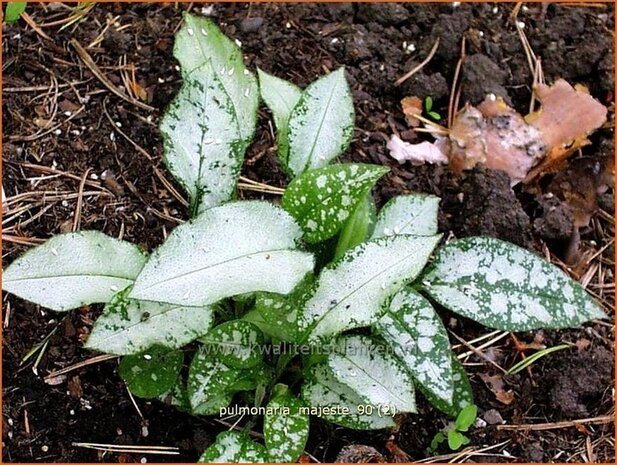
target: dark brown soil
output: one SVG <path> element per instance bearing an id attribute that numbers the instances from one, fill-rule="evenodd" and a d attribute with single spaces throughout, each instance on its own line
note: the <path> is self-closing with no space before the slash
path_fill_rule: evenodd
<path id="1" fill-rule="evenodd" d="M 558 260 L 573 243 L 573 212 L 565 197 L 512 191 L 504 174 L 477 169 L 458 177 L 441 167 L 399 165 L 390 158 L 384 145 L 393 131 L 412 141 L 398 103 L 405 95 L 432 96 L 437 111 L 444 116 L 463 35 L 467 37 L 467 60 L 463 68 L 463 101 L 478 103 L 487 92 L 497 93 L 522 112 L 528 108 L 532 78 L 510 15 L 512 4 L 295 4 L 101 4 L 97 4 L 84 20 L 61 30 L 59 26 L 43 27 L 53 41 L 45 40 L 23 23 L 3 27 L 3 182 L 7 196 L 45 191 L 78 192 L 80 178 L 89 170 L 80 228 L 97 229 L 153 249 L 188 211 L 153 172 L 161 168 L 162 145 L 157 128 L 158 118 L 181 84 L 172 54 L 173 35 L 186 8 L 211 15 L 227 34 L 240 40 L 248 63 L 305 86 L 326 71 L 345 64 L 357 111 L 357 130 L 344 160 L 385 164 L 393 170 L 374 191 L 379 205 L 394 195 L 415 190 L 441 195 L 440 230 L 458 236 L 484 234 L 514 242 Z M 117 361 L 110 360 L 73 371 L 53 386 L 42 381 L 49 372 L 92 357 L 81 345 L 101 307 L 94 306 L 64 315 L 51 313 L 13 297 L 3 295 L 3 459 L 8 462 L 194 461 L 224 426 L 210 418 L 193 417 L 161 403 L 137 400 L 141 419 L 117 373 Z M 612 412 L 613 365 L 613 326 L 594 322 L 583 329 L 517 335 L 521 342 L 538 341 L 549 346 L 569 340 L 580 348 L 551 354 L 519 374 L 503 378 L 504 390 L 510 392 L 510 403 L 501 402 L 483 379 L 502 375 L 485 357 L 506 368 L 520 360 L 512 338 L 505 338 L 483 351 L 485 358 L 474 355 L 465 359 L 482 421 L 471 433 L 473 447 L 497 446 L 470 461 L 614 461 L 613 422 L 541 431 L 499 430 L 495 423 L 528 424 L 602 417 Z M 519 15 L 534 50 L 542 57 L 547 82 L 562 78 L 586 85 L 597 99 L 609 105 L 614 95 L 613 5 L 578 8 L 556 5 L 529 4 Z M 344 446 L 359 444 L 373 447 L 389 460 L 401 459 L 401 451 L 414 461 L 426 457 L 431 438 L 449 421 L 419 398 L 419 414 L 403 418 L 394 443 L 402 450 L 394 454 L 387 432 L 356 432 L 314 420 L 307 451 L 320 461 L 333 461 Z M 614 234 L 612 188 L 599 197 L 601 207 L 576 239 L 579 261 L 570 264 L 573 276 L 586 279 L 609 313 L 614 303 L 613 246 L 606 247 Z M 3 265 L 28 248 L 14 241 L 45 239 L 72 226 L 76 198 L 44 200 L 35 194 L 29 199 L 13 202 L 4 217 Z M 287 184 L 276 158 L 269 114 L 261 109 L 258 130 L 247 157 L 244 175 L 278 187 Z M 68 41 L 75 38 L 87 49 L 110 80 L 121 87 L 120 62 L 135 65 L 137 79 L 154 111 L 143 110 L 112 95 L 83 64 Z M 103 453 L 74 446 L 74 442 L 178 446 L 179 456 Z M 602 129 L 583 150 L 586 158 L 612 157 L 613 130 Z M 69 16 L 64 6 L 30 4 L 28 12 L 41 25 Z M 485 328 L 443 313 L 451 331 L 467 341 L 488 332 Z M 425 58 L 437 37 L 441 44 L 431 63 L 397 89 L 392 82 Z M 33 373 L 36 355 L 21 363 L 25 355 L 55 329 Z M 45 122 L 51 118 L 60 131 L 41 134 Z M 74 176 L 56 175 L 24 163 L 56 169 Z M 20 217 L 11 218 L 16 207 L 27 207 Z M 258 196 L 256 192 L 240 191 L 242 197 Z M 96 39 L 110 21 L 101 41 Z"/>

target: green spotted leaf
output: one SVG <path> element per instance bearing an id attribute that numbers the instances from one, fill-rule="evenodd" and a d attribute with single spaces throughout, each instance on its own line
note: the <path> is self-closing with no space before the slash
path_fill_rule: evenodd
<path id="1" fill-rule="evenodd" d="M 259 201 L 238 201 L 209 209 L 191 221 L 175 228 L 165 242 L 151 256 L 138 277 L 130 294 L 131 298 L 192 306 L 199 306 L 212 304 L 224 298 L 257 291 L 274 292 L 284 294 L 289 293 L 313 267 L 313 255 L 294 249 L 301 236 L 301 230 L 291 217 L 282 209 L 267 202 Z"/>
<path id="2" fill-rule="evenodd" d="M 239 46 L 221 32 L 214 22 L 207 18 L 185 13 L 184 18 L 184 24 L 175 36 L 174 51 L 174 56 L 180 63 L 183 74 L 189 74 L 200 68 L 209 61 L 224 91 L 228 96 L 232 113 L 238 121 L 237 129 L 245 146 L 249 143 L 255 131 L 259 101 L 257 81 L 253 73 L 245 67 L 242 52 Z"/>
<path id="3" fill-rule="evenodd" d="M 421 194 L 416 194 L 412 195 L 397 196 L 393 198 L 384 205 L 378 215 L 372 238 L 401 234 L 406 234 L 428 236 L 436 234 L 438 225 L 438 208 L 440 199 L 436 196 Z"/>
<path id="4" fill-rule="evenodd" d="M 310 243 L 321 242 L 335 235 L 342 227 L 371 189 L 378 179 L 387 172 L 388 168 L 376 165 L 358 164 L 341 164 L 307 171 L 294 179 L 286 189 L 282 199 L 282 206 L 297 220 L 304 232 L 304 239 Z"/>
<path id="5" fill-rule="evenodd" d="M 201 343 L 208 345 L 212 356 L 222 361 L 227 365 L 234 368 L 249 368 L 257 365 L 261 363 L 263 357 L 260 349 L 264 342 L 263 334 L 258 327 L 248 321 L 240 320 L 233 320 L 221 324 L 215 327 L 204 336 L 200 338 Z"/>
<path id="6" fill-rule="evenodd" d="M 391 416 L 379 415 L 378 410 L 370 407 L 366 408 L 366 401 L 355 391 L 336 379 L 326 364 L 321 364 L 314 367 L 306 374 L 306 378 L 302 387 L 302 398 L 318 413 L 320 417 L 332 422 L 349 428 L 363 430 L 372 430 L 393 427 L 394 422 Z"/>
<path id="7" fill-rule="evenodd" d="M 450 404 L 453 396 L 453 386 L 451 358 L 452 354 L 446 330 L 441 320 L 427 300 L 416 292 L 404 288 L 394 296 L 386 312 L 376 325 L 376 330 L 390 346 L 401 361 L 417 382 L 426 390 L 444 402 Z"/>
<path id="8" fill-rule="evenodd" d="M 344 68 L 339 68 L 309 85 L 302 93 L 298 102 L 291 114 L 289 121 L 289 149 L 288 166 L 291 172 L 296 176 L 307 170 L 326 166 L 329 162 L 343 153 L 350 144 L 353 133 L 355 116 L 351 92 L 344 75 Z"/>
<path id="9" fill-rule="evenodd" d="M 288 295 L 284 295 L 272 293 L 259 293 L 256 298 L 255 307 L 258 312 L 266 323 L 268 327 L 267 329 L 269 334 L 283 341 L 292 342 L 297 342 L 299 337 L 299 326 L 298 322 L 299 312 L 303 304 L 307 299 L 311 290 L 315 279 L 311 273 Z"/>
<path id="10" fill-rule="evenodd" d="M 314 342 L 324 338 L 330 337 L 349 329 L 372 325 L 377 322 L 385 310 L 383 306 L 385 302 L 421 272 L 440 236 L 419 236 L 399 235 L 365 242 L 350 250 L 340 259 L 322 270 L 313 293 L 304 306 L 299 322 L 303 331 L 310 331 L 309 340 Z"/>
<path id="11" fill-rule="evenodd" d="M 339 338 L 336 343 L 337 350 L 328 355 L 328 365 L 337 381 L 347 386 L 354 391 L 368 403 L 382 409 L 391 409 L 394 413 L 416 412 L 415 396 L 412 378 L 400 361 L 383 346 L 365 336 L 345 336 Z"/>
<path id="12" fill-rule="evenodd" d="M 176 407 L 180 411 L 189 413 L 192 411 L 185 384 L 180 375 L 173 386 L 169 390 L 158 396 L 159 400 L 169 405 Z"/>
<path id="13" fill-rule="evenodd" d="M 194 356 L 189 369 L 189 373 L 187 381 L 187 394 L 193 413 L 200 415 L 211 415 L 218 414 L 221 408 L 227 407 L 231 401 L 234 393 L 232 386 L 237 381 L 240 371 L 230 367 L 210 355 L 207 346 L 201 346 Z"/>
<path id="14" fill-rule="evenodd" d="M 178 378 L 179 373 L 183 363 L 183 352 L 175 350 L 171 351 L 167 348 L 159 346 L 154 346 L 141 353 L 123 357 L 119 366 L 119 373 L 121 377 L 126 383 L 131 393 L 138 397 L 145 398 L 155 398 L 171 389 L 175 384 Z"/>
<path id="15" fill-rule="evenodd" d="M 183 186 L 190 196 L 193 212 L 199 212 L 227 201 L 233 196 L 244 156 L 244 143 L 239 132 L 239 124 L 231 100 L 210 61 L 206 61 L 191 72 L 183 73 L 183 85 L 179 92 L 167 109 L 160 123 L 160 129 L 164 139 L 165 159 L 167 167 Z"/>
<path id="16" fill-rule="evenodd" d="M 288 134 L 288 126 L 291 113 L 301 96 L 302 90 L 292 83 L 269 74 L 258 68 L 260 92 L 262 98 L 272 113 L 277 131 L 277 146 L 279 158 L 286 170 L 287 168 L 289 147 Z"/>
<path id="17" fill-rule="evenodd" d="M 486 237 L 470 237 L 450 242 L 439 250 L 432 266 L 422 281 L 425 290 L 439 303 L 457 313 L 492 328 L 510 331 L 524 331 L 542 328 L 561 328 L 572 327 L 595 318 L 606 318 L 606 315 L 580 285 L 571 279 L 563 272 L 540 257 L 510 243 Z"/>
<path id="18" fill-rule="evenodd" d="M 309 416 L 302 410 L 306 407 L 301 400 L 293 396 L 284 385 L 276 385 L 275 394 L 267 406 L 263 429 L 266 447 L 271 460 L 278 463 L 295 463 L 303 452 L 309 433 Z"/>
<path id="19" fill-rule="evenodd" d="M 2 284 L 3 290 L 34 303 L 56 311 L 65 311 L 94 303 L 108 303 L 116 293 L 131 285 L 143 267 L 147 257 L 137 246 L 115 239 L 97 231 L 82 231 L 68 234 L 61 234 L 30 250 L 12 262 L 2 273 Z"/>
<path id="20" fill-rule="evenodd" d="M 191 342 L 207 333 L 213 323 L 213 311 L 211 307 L 189 307 L 163 303 L 130 299 L 127 296 L 131 289 L 129 288 L 124 291 L 120 292 L 106 305 L 102 314 L 96 321 L 84 347 L 102 352 L 120 355 L 127 355 L 141 352 L 154 345 L 159 345 L 170 348 L 179 348 Z"/>
<path id="21" fill-rule="evenodd" d="M 265 447 L 253 441 L 248 434 L 236 431 L 226 431 L 219 434 L 214 444 L 208 447 L 198 461 L 200 463 L 264 463 L 270 461 Z"/>

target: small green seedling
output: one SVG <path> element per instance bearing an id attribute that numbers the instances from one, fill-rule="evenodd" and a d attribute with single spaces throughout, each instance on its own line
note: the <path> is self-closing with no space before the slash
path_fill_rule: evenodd
<path id="1" fill-rule="evenodd" d="M 458 419 L 446 438 L 453 449 L 468 441 L 462 434 L 476 418 L 471 388 L 465 371 L 453 353 L 438 309 L 442 307 L 491 328 L 510 331 L 571 327 L 605 315 L 580 285 L 537 255 L 509 243 L 487 237 L 470 237 L 444 242 L 437 229 L 439 197 L 421 194 L 396 196 L 377 211 L 371 195 L 372 187 L 389 169 L 378 165 L 333 163 L 347 149 L 353 137 L 354 111 L 351 92 L 342 67 L 316 80 L 304 89 L 258 69 L 258 79 L 244 64 L 242 50 L 208 19 L 187 14 L 176 36 L 174 54 L 181 66 L 183 85 L 161 119 L 165 163 L 190 198 L 190 220 L 176 227 L 156 250 L 148 252 L 94 230 L 57 235 L 13 261 L 3 272 L 3 290 L 57 312 L 97 304 L 105 305 L 85 344 L 88 349 L 123 357 L 118 371 L 135 397 L 161 400 L 195 415 L 221 415 L 229 409 L 244 408 L 242 430 L 221 433 L 200 459 L 205 462 L 295 462 L 305 449 L 311 415 L 354 429 L 373 430 L 394 427 L 396 414 L 416 412 L 416 395 L 423 395 L 438 409 Z M 290 181 L 280 202 L 234 200 L 244 155 L 255 133 L 260 97 L 271 111 L 277 130 L 277 153 Z M 256 442 L 247 432 L 261 424 L 264 441 Z"/>
<path id="2" fill-rule="evenodd" d="M 462 433 L 467 432 L 470 427 L 474 424 L 477 414 L 477 407 L 474 405 L 468 405 L 460 411 L 454 422 L 444 431 L 437 433 L 433 439 L 428 453 L 434 454 L 437 450 L 441 443 L 447 440 L 448 447 L 454 451 L 458 450 L 461 446 L 469 444 L 470 441 L 468 437 Z"/>
<path id="3" fill-rule="evenodd" d="M 427 96 L 425 99 L 424 104 L 425 110 L 428 115 L 433 119 L 437 121 L 441 120 L 441 115 L 437 112 L 432 110 L 433 106 L 433 100 L 431 96 Z"/>
<path id="4" fill-rule="evenodd" d="M 6 4 L 4 16 L 4 22 L 8 24 L 13 24 L 17 22 L 21 16 L 21 14 L 25 12 L 27 6 L 27 2 L 11 2 Z"/>

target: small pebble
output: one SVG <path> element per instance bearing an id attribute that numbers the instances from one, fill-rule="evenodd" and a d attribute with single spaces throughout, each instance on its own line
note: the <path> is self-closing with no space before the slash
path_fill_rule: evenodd
<path id="1" fill-rule="evenodd" d="M 242 20 L 239 27 L 242 32 L 246 33 L 250 33 L 258 31 L 262 26 L 264 21 L 262 17 L 249 17 Z"/>
<path id="2" fill-rule="evenodd" d="M 49 451 L 49 447 L 47 445 L 43 445 L 41 448 L 42 452 L 47 452 Z"/>
<path id="3" fill-rule="evenodd" d="M 500 413 L 495 409 L 491 409 L 486 411 L 482 417 L 486 422 L 486 423 L 490 425 L 495 425 L 501 424 L 505 423 Z"/>

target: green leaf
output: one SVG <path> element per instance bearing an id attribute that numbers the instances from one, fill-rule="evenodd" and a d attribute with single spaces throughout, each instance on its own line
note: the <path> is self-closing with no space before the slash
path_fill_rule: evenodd
<path id="1" fill-rule="evenodd" d="M 470 443 L 469 439 L 459 432 L 455 430 L 449 430 L 447 435 L 448 441 L 448 445 L 451 450 L 458 450 L 461 446 Z"/>
<path id="2" fill-rule="evenodd" d="M 307 373 L 302 389 L 302 396 L 309 405 L 321 413 L 320 417 L 332 422 L 349 428 L 363 430 L 372 430 L 393 427 L 395 421 L 388 415 L 379 415 L 377 408 L 367 407 L 366 401 L 352 389 L 337 380 L 325 363 L 314 367 Z"/>
<path id="3" fill-rule="evenodd" d="M 427 96 L 425 99 L 425 109 L 428 113 L 429 112 L 432 110 L 433 105 L 433 101 L 431 96 Z"/>
<path id="4" fill-rule="evenodd" d="M 422 281 L 426 290 L 437 302 L 457 313 L 492 328 L 510 331 L 525 331 L 542 328 L 563 328 L 576 326 L 591 319 L 607 317 L 585 290 L 563 272 L 540 257 L 510 243 L 486 237 L 470 237 L 450 242 L 440 249 L 430 270 Z"/>
<path id="5" fill-rule="evenodd" d="M 402 234 L 407 234 L 423 236 L 429 236 L 437 233 L 438 208 L 440 199 L 436 196 L 421 194 L 415 194 L 413 195 L 397 196 L 393 198 L 384 205 L 378 215 L 375 227 L 373 234 L 373 238 Z"/>
<path id="6" fill-rule="evenodd" d="M 267 406 L 263 429 L 266 447 L 271 461 L 282 463 L 295 463 L 303 452 L 309 433 L 309 416 L 301 410 L 305 407 L 303 402 L 291 395 L 289 390 L 285 389 L 273 397 Z"/>
<path id="7" fill-rule="evenodd" d="M 268 462 L 269 457 L 265 448 L 251 439 L 248 434 L 236 431 L 225 431 L 217 436 L 215 443 L 208 447 L 198 461 L 200 463 L 263 463 Z"/>
<path id="8" fill-rule="evenodd" d="M 472 426 L 476 419 L 477 413 L 477 407 L 474 405 L 468 405 L 461 410 L 456 419 L 455 424 L 456 429 L 463 432 L 468 431 L 469 427 Z"/>
<path id="9" fill-rule="evenodd" d="M 151 256 L 136 281 L 130 296 L 137 299 L 158 301 L 181 305 L 200 306 L 214 303 L 224 298 L 255 291 L 265 291 L 285 294 L 290 292 L 313 267 L 313 256 L 294 249 L 301 236 L 301 230 L 285 211 L 267 202 L 259 201 L 239 201 L 209 209 L 193 220 L 174 229 L 165 242 Z"/>
<path id="10" fill-rule="evenodd" d="M 304 232 L 304 239 L 310 243 L 321 242 L 335 235 L 341 228 L 373 186 L 377 180 L 387 172 L 388 168 L 376 165 L 360 164 L 341 164 L 307 171 L 294 179 L 286 189 L 282 199 L 282 207 L 291 214 L 301 226 Z"/>
<path id="11" fill-rule="evenodd" d="M 236 378 L 229 388 L 229 392 L 252 391 L 260 386 L 269 384 L 273 377 L 273 372 L 272 368 L 265 364 L 261 364 L 250 368 L 239 370 L 237 374 Z"/>
<path id="12" fill-rule="evenodd" d="M 342 257 L 346 251 L 355 247 L 369 238 L 373 231 L 376 219 L 376 208 L 374 200 L 370 193 L 360 202 L 351 216 L 344 224 L 337 241 L 334 258 L 338 259 Z"/>
<path id="13" fill-rule="evenodd" d="M 344 68 L 339 68 L 309 85 L 303 92 L 289 119 L 289 151 L 288 166 L 291 172 L 297 176 L 306 170 L 326 166 L 330 161 L 343 153 L 350 144 L 353 133 L 355 116 L 351 92 L 344 75 Z"/>
<path id="14" fill-rule="evenodd" d="M 427 300 L 412 290 L 403 289 L 394 296 L 386 312 L 376 325 L 377 332 L 382 336 L 418 383 L 425 389 L 444 402 L 451 404 L 454 389 L 452 375 L 452 354 L 447 333 L 441 320 Z"/>
<path id="15" fill-rule="evenodd" d="M 160 129 L 164 139 L 165 161 L 168 168 L 183 186 L 190 196 L 193 211 L 201 211 L 229 200 L 234 194 L 244 155 L 244 145 L 239 131 L 238 120 L 233 108 L 231 100 L 211 63 L 207 61 L 189 73 L 183 73 L 183 85 L 179 92 L 167 109 L 160 123 Z"/>
<path id="16" fill-rule="evenodd" d="M 300 320 L 300 325 L 303 331 L 310 331 L 309 339 L 314 342 L 327 337 L 333 336 L 345 330 L 371 325 L 377 321 L 385 311 L 382 304 L 420 273 L 439 239 L 438 235 L 427 237 L 400 235 L 365 242 L 347 252 L 341 259 L 328 266 L 322 271 L 312 296 L 305 305 Z"/>
<path id="17" fill-rule="evenodd" d="M 407 371 L 397 358 L 368 337 L 364 336 L 345 336 L 339 338 L 336 343 L 337 350 L 328 355 L 328 365 L 337 380 L 353 390 L 368 403 L 380 408 L 394 409 L 397 413 L 416 412 L 415 396 L 412 379 Z"/>
<path id="18" fill-rule="evenodd" d="M 173 387 L 176 382 L 183 363 L 183 352 L 175 350 L 171 351 L 167 348 L 158 346 L 153 346 L 143 353 L 131 355 L 123 357 L 119 366 L 119 373 L 121 377 L 126 383 L 131 393 L 138 397 L 145 398 L 154 398 L 159 396 Z"/>
<path id="19" fill-rule="evenodd" d="M 159 345 L 170 348 L 179 348 L 206 334 L 213 324 L 213 311 L 211 307 L 189 307 L 155 302 L 130 299 L 127 296 L 131 289 L 129 288 L 114 296 L 111 302 L 106 305 L 102 314 L 96 321 L 84 347 L 102 352 L 120 355 L 127 355 L 141 352 L 154 345 Z"/>
<path id="20" fill-rule="evenodd" d="M 57 311 L 65 311 L 94 303 L 107 303 L 119 291 L 131 285 L 146 262 L 146 255 L 135 245 L 115 239 L 97 231 L 84 231 L 57 235 L 43 244 L 32 249 L 18 258 L 2 272 L 3 290 L 39 305 Z"/>
<path id="21" fill-rule="evenodd" d="M 434 453 L 434 452 L 439 446 L 442 443 L 447 439 L 443 433 L 444 432 L 439 432 L 437 433 L 436 433 L 431 442 L 430 448 L 432 452 L 430 453 Z"/>
<path id="22" fill-rule="evenodd" d="M 211 415 L 218 414 L 221 408 L 227 407 L 231 401 L 234 393 L 232 386 L 237 380 L 241 371 L 228 366 L 221 361 L 213 358 L 209 353 L 207 346 L 201 346 L 191 362 L 187 383 L 187 394 L 194 414 L 205 415 Z"/>
<path id="23" fill-rule="evenodd" d="M 210 346 L 210 352 L 212 356 L 222 361 L 227 365 L 234 368 L 248 368 L 261 364 L 263 357 L 259 349 L 264 342 L 263 335 L 257 326 L 247 321 L 241 320 L 235 320 L 226 322 L 214 328 L 204 336 L 200 338 L 201 342 Z"/>
<path id="24" fill-rule="evenodd" d="M 420 384 L 419 388 L 429 401 L 438 409 L 452 417 L 456 417 L 462 409 L 474 403 L 473 394 L 467 374 L 464 368 L 456 356 L 452 353 L 451 365 L 452 363 L 452 376 L 454 391 L 452 401 L 448 403 L 437 397 L 432 392 L 427 390 Z"/>
<path id="25" fill-rule="evenodd" d="M 441 115 L 438 113 L 434 111 L 430 111 L 429 113 L 428 111 L 428 115 L 435 120 L 437 120 L 437 121 L 441 119 Z"/>
<path id="26" fill-rule="evenodd" d="M 302 91 L 301 89 L 292 83 L 269 74 L 258 68 L 258 72 L 260 92 L 262 98 L 272 113 L 277 131 L 277 140 L 278 156 L 287 171 L 288 155 L 289 151 L 288 128 L 289 120 L 292 110 L 299 101 Z"/>
<path id="27" fill-rule="evenodd" d="M 11 2 L 6 4 L 6 8 L 4 18 L 5 23 L 12 24 L 18 21 L 22 13 L 26 10 L 27 2 Z"/>
<path id="28" fill-rule="evenodd" d="M 266 322 L 269 327 L 269 334 L 283 341 L 292 342 L 297 342 L 299 337 L 299 327 L 298 318 L 299 310 L 307 299 L 312 288 L 315 278 L 311 273 L 289 294 L 285 295 L 270 293 L 261 293 L 257 295 L 255 307 Z"/>
<path id="29" fill-rule="evenodd" d="M 158 396 L 159 400 L 167 404 L 175 407 L 179 410 L 183 412 L 191 413 L 192 411 L 187 392 L 186 386 L 183 382 L 181 376 L 178 376 L 177 380 L 170 390 Z"/>
<path id="30" fill-rule="evenodd" d="M 230 101 L 230 109 L 237 120 L 240 137 L 244 142 L 244 146 L 248 145 L 255 131 L 259 101 L 257 79 L 244 65 L 242 51 L 235 43 L 222 33 L 218 27 L 212 21 L 207 18 L 184 13 L 184 26 L 176 33 L 174 47 L 174 56 L 180 63 L 184 76 L 200 68 L 209 61 Z"/>
<path id="31" fill-rule="evenodd" d="M 530 356 L 528 356 L 511 367 L 507 372 L 508 375 L 516 374 L 534 363 L 539 359 L 551 353 L 562 350 L 574 347 L 576 346 L 570 343 L 566 343 L 559 345 L 544 349 L 537 352 Z"/>

